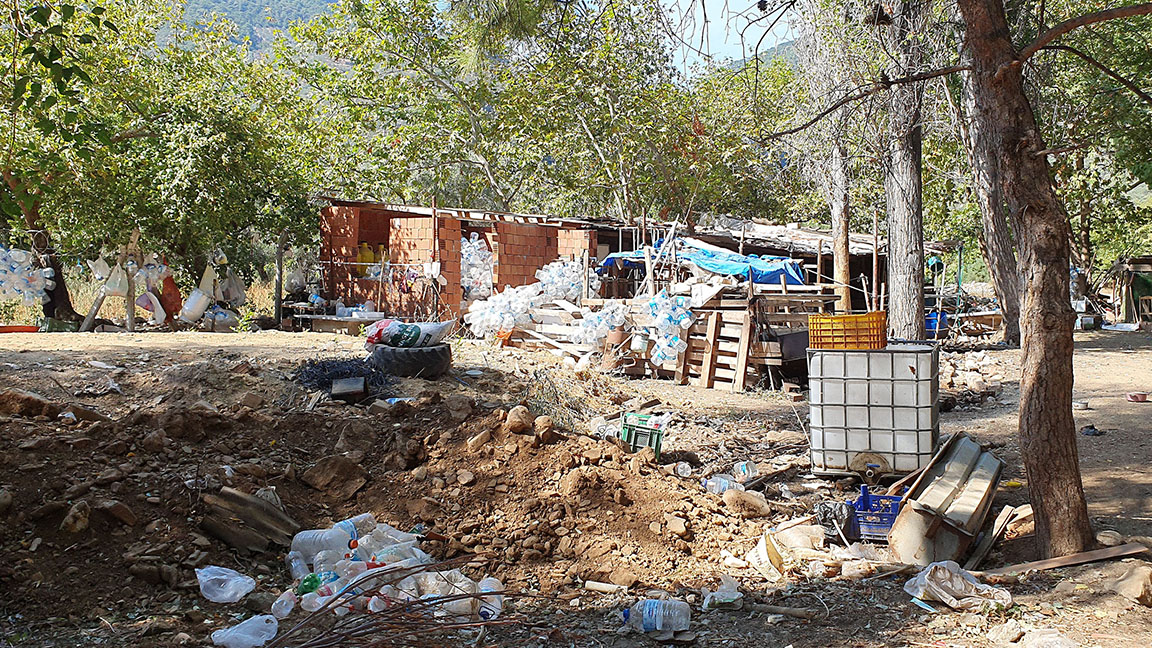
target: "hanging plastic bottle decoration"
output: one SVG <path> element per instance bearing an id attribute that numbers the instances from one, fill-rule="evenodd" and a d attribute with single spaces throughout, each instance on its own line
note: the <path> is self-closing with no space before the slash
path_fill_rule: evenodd
<path id="1" fill-rule="evenodd" d="M 24 250 L 0 246 L 0 301 L 17 301 L 26 306 L 36 306 L 49 300 L 48 292 L 55 288 L 54 271 L 50 268 L 41 268 L 34 266 L 35 254 Z"/>

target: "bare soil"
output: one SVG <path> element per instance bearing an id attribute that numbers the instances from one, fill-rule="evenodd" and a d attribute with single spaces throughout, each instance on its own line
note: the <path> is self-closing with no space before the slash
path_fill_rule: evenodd
<path id="1" fill-rule="evenodd" d="M 310 394 L 291 378 L 297 366 L 308 357 L 362 357 L 361 341 L 346 336 L 266 332 L 253 334 L 0 335 L 0 387 L 34 391 L 55 406 L 80 405 L 109 419 L 71 422 L 31 411 L 0 416 L 0 487 L 13 501 L 0 517 L 0 646 L 139 646 L 210 645 L 209 633 L 266 608 L 288 581 L 281 547 L 257 554 L 239 552 L 202 529 L 203 493 L 225 484 L 246 492 L 273 486 L 289 515 L 311 529 L 365 510 L 402 529 L 421 524 L 452 539 L 427 547 L 436 556 L 475 555 L 465 571 L 475 577 L 493 573 L 526 597 L 515 603 L 526 624 L 494 631 L 487 639 L 497 645 L 649 646 L 646 637 L 616 634 L 620 610 L 653 588 L 699 603 L 700 587 L 715 587 L 722 571 L 738 577 L 748 600 L 816 609 L 816 620 L 783 619 L 755 611 L 695 613 L 697 646 L 782 646 L 990 645 L 983 635 L 1003 619 L 948 612 L 931 615 L 909 603 L 902 576 L 864 581 L 794 577 L 785 588 L 722 564 L 721 549 L 742 557 L 766 526 L 805 513 L 819 498 L 847 498 L 853 485 L 807 478 L 806 407 L 769 392 L 740 394 L 573 372 L 547 353 L 499 350 L 477 342 L 456 343 L 454 373 L 436 381 L 398 379 L 390 394 L 418 399 L 380 414 L 333 402 L 306 409 Z M 1076 396 L 1090 401 L 1076 423 L 1108 430 L 1103 436 L 1078 438 L 1086 489 L 1097 530 L 1112 529 L 1125 536 L 1152 536 L 1148 439 L 1152 405 L 1126 402 L 1127 391 L 1152 389 L 1152 339 L 1141 333 L 1077 333 Z M 1030 628 L 1054 627 L 1081 645 L 1152 646 L 1152 611 L 1109 592 L 1105 582 L 1142 558 L 1040 573 L 1009 587 L 1018 602 L 1007 614 Z M 996 400 L 942 414 L 943 433 L 965 430 L 1009 462 L 1005 478 L 994 508 L 1028 502 L 1015 436 L 1019 351 L 992 351 L 1008 379 Z M 585 420 L 658 397 L 676 416 L 664 439 L 665 461 L 688 460 L 694 477 L 683 480 L 613 444 L 583 435 Z M 781 469 L 765 489 L 776 515 L 747 521 L 701 490 L 698 479 L 746 458 Z M 258 589 L 239 605 L 213 605 L 199 595 L 192 568 L 206 563 L 232 567 L 259 579 Z M 367 484 L 350 497 L 311 488 L 299 478 L 321 459 L 337 453 L 352 457 L 367 471 Z M 503 413 L 521 402 L 560 423 L 562 438 L 543 446 L 500 430 Z M 1034 559 L 1028 537 L 998 546 L 986 567 Z M 81 500 L 91 507 L 89 527 L 74 534 L 59 528 L 68 511 Z M 579 588 L 583 579 L 630 583 L 627 594 L 600 595 Z M 104 511 L 110 501 L 130 509 L 134 525 Z M 494 438 L 470 453 L 467 439 L 487 430 Z M 686 521 L 683 537 L 670 532 L 671 516 Z M 252 408 L 240 402 L 253 393 L 263 402 Z M 106 390 L 111 379 L 122 391 L 95 396 Z"/>

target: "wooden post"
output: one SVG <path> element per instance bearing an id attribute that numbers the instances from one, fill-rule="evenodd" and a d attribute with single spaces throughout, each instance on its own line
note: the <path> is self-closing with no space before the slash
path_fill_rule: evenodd
<path id="1" fill-rule="evenodd" d="M 881 310 L 878 289 L 880 284 L 879 273 L 878 251 L 879 247 L 878 240 L 878 211 L 873 210 L 873 269 L 871 301 L 874 310 Z"/>
<path id="2" fill-rule="evenodd" d="M 744 391 L 746 387 L 749 356 L 753 340 L 753 320 L 750 312 L 745 311 L 742 324 L 738 350 L 737 354 L 736 371 L 732 385 L 732 390 L 738 392 Z"/>
<path id="3" fill-rule="evenodd" d="M 276 273 L 274 303 L 274 315 L 277 327 L 281 326 L 283 312 L 282 308 L 283 294 L 283 274 L 284 248 L 286 244 L 288 235 L 288 230 L 286 227 L 282 232 L 278 240 L 276 255 Z"/>
<path id="4" fill-rule="evenodd" d="M 721 324 L 721 311 L 713 311 L 708 318 L 703 362 L 701 368 L 701 373 L 698 383 L 701 387 L 710 388 L 714 387 L 715 377 L 716 361 L 718 353 L 718 340 Z"/>
<path id="5" fill-rule="evenodd" d="M 647 285 L 646 291 L 650 299 L 655 296 L 655 289 L 654 266 L 650 248 L 645 247 L 644 252 L 646 275 L 645 281 Z"/>

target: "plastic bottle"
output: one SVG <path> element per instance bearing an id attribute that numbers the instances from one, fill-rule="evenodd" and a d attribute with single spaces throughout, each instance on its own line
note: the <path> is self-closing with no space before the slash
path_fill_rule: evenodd
<path id="1" fill-rule="evenodd" d="M 716 494 L 722 494 L 730 489 L 745 490 L 743 486 L 730 475 L 718 474 L 708 478 L 701 480 L 701 485 L 709 492 Z"/>
<path id="2" fill-rule="evenodd" d="M 307 559 L 315 556 L 320 552 L 326 550 L 338 551 L 342 553 L 348 552 L 352 538 L 347 532 L 341 529 L 316 529 L 303 531 L 296 534 L 292 541 L 291 550 L 300 552 Z"/>
<path id="3" fill-rule="evenodd" d="M 285 560 L 289 570 L 291 577 L 294 581 L 300 581 L 310 573 L 310 571 L 302 554 L 298 551 L 290 551 L 287 555 Z"/>
<path id="4" fill-rule="evenodd" d="M 503 595 L 504 586 L 498 579 L 491 577 L 486 577 L 477 584 L 477 591 L 481 595 L 477 612 L 480 620 L 491 620 L 497 618 L 502 610 L 504 596 Z"/>
<path id="5" fill-rule="evenodd" d="M 332 571 L 323 571 L 325 572 L 313 573 L 308 575 L 302 580 L 297 588 L 297 593 L 301 595 L 314 592 L 323 584 L 338 580 L 339 575 Z"/>
<path id="6" fill-rule="evenodd" d="M 666 631 L 674 632 L 686 630 L 690 627 L 691 609 L 687 603 L 681 601 L 669 600 L 644 599 L 639 601 L 630 608 L 622 613 L 625 627 L 631 628 L 641 632 Z"/>
<path id="7" fill-rule="evenodd" d="M 732 474 L 740 483 L 745 483 L 752 479 L 758 475 L 758 469 L 756 463 L 751 461 L 743 461 L 734 465 L 732 469 Z"/>
<path id="8" fill-rule="evenodd" d="M 312 559 L 313 571 L 318 572 L 329 571 L 333 571 L 337 563 L 345 558 L 347 551 L 325 550 L 317 553 Z"/>
<path id="9" fill-rule="evenodd" d="M 310 612 L 315 612 L 325 605 L 328 601 L 328 597 L 319 595 L 315 592 L 310 592 L 303 595 L 300 599 L 300 605 L 303 610 Z"/>
<path id="10" fill-rule="evenodd" d="M 291 589 L 282 592 L 271 607 L 271 614 L 278 619 L 286 618 L 292 611 L 299 599 Z"/>

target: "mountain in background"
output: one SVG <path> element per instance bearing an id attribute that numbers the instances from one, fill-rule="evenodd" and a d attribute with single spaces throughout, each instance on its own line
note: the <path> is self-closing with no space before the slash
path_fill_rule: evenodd
<path id="1" fill-rule="evenodd" d="M 190 22 L 198 21 L 214 13 L 222 14 L 239 26 L 241 37 L 250 37 L 254 48 L 258 50 L 270 45 L 273 30 L 287 28 L 292 21 L 308 19 L 327 10 L 331 0 L 187 0 L 186 6 L 185 19 Z"/>

